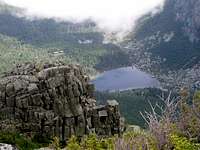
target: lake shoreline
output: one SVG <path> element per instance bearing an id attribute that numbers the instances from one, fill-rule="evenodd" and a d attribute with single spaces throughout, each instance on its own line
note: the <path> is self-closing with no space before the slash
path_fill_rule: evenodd
<path id="1" fill-rule="evenodd" d="M 154 76 L 142 71 L 134 66 L 130 66 L 126 67 L 123 67 L 115 69 L 110 70 L 108 71 L 104 71 L 104 72 L 99 74 L 92 78 L 91 83 L 93 83 L 95 86 L 97 91 L 121 91 L 134 89 L 153 88 L 159 88 L 161 89 L 160 83 Z"/>

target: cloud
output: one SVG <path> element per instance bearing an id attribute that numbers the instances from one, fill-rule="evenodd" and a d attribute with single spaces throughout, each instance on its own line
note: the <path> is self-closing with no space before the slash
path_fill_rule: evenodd
<path id="1" fill-rule="evenodd" d="M 35 15 L 44 17 L 56 17 L 68 20 L 72 20 L 81 21 L 90 18 L 96 21 L 100 27 L 106 30 L 113 31 L 126 31 L 130 29 L 134 23 L 135 20 L 140 16 L 155 8 L 157 6 L 163 4 L 163 0 L 3 0 L 7 3 L 16 6 L 26 8 L 28 15 Z"/>

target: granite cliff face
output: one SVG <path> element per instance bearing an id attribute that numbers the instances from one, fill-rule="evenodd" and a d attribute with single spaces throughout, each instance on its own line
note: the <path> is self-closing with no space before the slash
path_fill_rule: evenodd
<path id="1" fill-rule="evenodd" d="M 114 100 L 107 101 L 107 105 L 103 106 L 96 106 L 96 102 L 94 98 L 93 100 L 94 85 L 90 84 L 88 76 L 85 75 L 81 68 L 81 67 L 73 65 L 53 64 L 37 65 L 28 63 L 16 67 L 12 72 L 8 73 L 0 79 L 0 130 L 16 130 L 22 133 L 33 135 L 37 134 L 38 135 L 48 137 L 58 136 L 62 140 L 68 139 L 71 135 L 82 136 L 89 133 L 94 132 L 99 135 L 105 135 L 120 134 L 123 128 L 120 119 L 120 114 L 118 108 L 118 103 Z"/>

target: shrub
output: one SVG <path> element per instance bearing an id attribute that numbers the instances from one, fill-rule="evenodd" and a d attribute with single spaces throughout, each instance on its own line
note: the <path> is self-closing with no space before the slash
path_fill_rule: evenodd
<path id="1" fill-rule="evenodd" d="M 58 137 L 54 137 L 52 140 L 50 145 L 48 146 L 51 148 L 55 150 L 61 150 L 60 145 L 61 147 L 60 142 L 60 141 Z"/>
<path id="2" fill-rule="evenodd" d="M 80 144 L 79 143 L 76 137 L 74 136 L 72 136 L 67 143 L 68 143 L 67 148 L 69 150 L 81 150 Z"/>
<path id="3" fill-rule="evenodd" d="M 114 146 L 115 144 L 115 149 L 118 150 L 116 149 L 125 150 L 131 149 L 142 150 L 158 150 L 156 146 L 156 142 L 155 140 L 148 132 L 144 131 L 137 132 L 129 131 L 131 132 L 127 132 L 121 137 L 123 138 L 116 138 L 115 141 Z"/>
<path id="4" fill-rule="evenodd" d="M 195 139 L 200 142 L 200 92 L 196 92 L 194 95 L 192 102 L 190 99 L 188 101 L 187 95 L 189 95 L 190 94 L 184 94 L 186 95 L 181 94 L 182 98 L 180 105 L 180 115 L 179 120 L 177 123 L 179 128 L 183 135 L 191 139 Z M 184 92 L 186 93 L 188 91 Z"/>
<path id="5" fill-rule="evenodd" d="M 196 144 L 191 142 L 185 137 L 181 137 L 177 135 L 171 135 L 170 138 L 171 138 L 171 142 L 174 146 L 174 150 L 199 150 L 200 148 L 200 144 Z"/>
<path id="6" fill-rule="evenodd" d="M 83 139 L 81 143 L 81 148 L 85 150 L 102 150 L 106 149 L 111 150 L 113 149 L 113 144 L 112 139 L 108 138 L 98 138 L 95 134 L 91 134 L 89 135 L 84 138 Z"/>

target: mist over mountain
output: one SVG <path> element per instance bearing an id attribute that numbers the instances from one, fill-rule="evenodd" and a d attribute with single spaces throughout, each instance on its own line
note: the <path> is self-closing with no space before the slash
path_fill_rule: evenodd
<path id="1" fill-rule="evenodd" d="M 91 19 L 96 22 L 98 27 L 104 31 L 109 32 L 113 32 L 124 33 L 131 30 L 137 18 L 150 11 L 160 11 L 157 7 L 162 5 L 164 0 L 152 0 L 148 1 L 142 0 L 139 1 L 135 0 L 120 0 L 116 1 L 112 0 L 107 1 L 107 0 L 98 1 L 88 0 L 81 1 L 79 0 L 67 1 L 63 0 L 53 1 L 44 0 L 42 1 L 20 0 L 3 0 L 8 4 L 25 9 L 25 13 L 29 18 L 37 16 L 37 17 L 50 18 L 59 18 L 66 21 L 79 22 L 89 19 Z"/>

